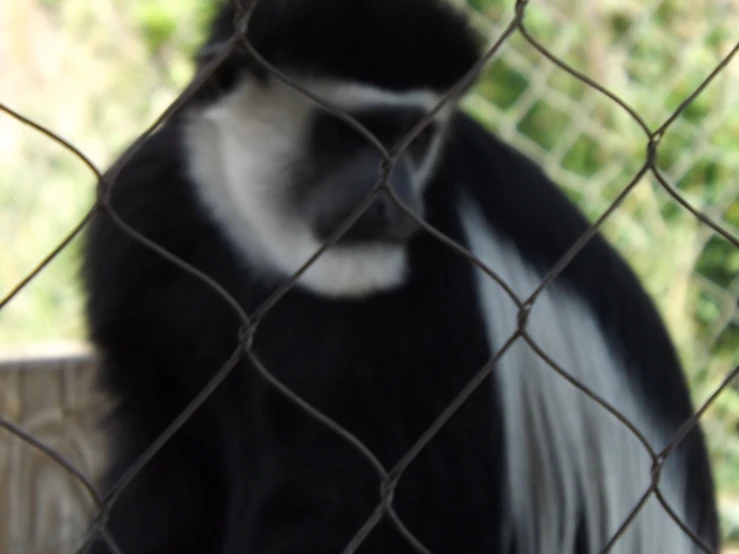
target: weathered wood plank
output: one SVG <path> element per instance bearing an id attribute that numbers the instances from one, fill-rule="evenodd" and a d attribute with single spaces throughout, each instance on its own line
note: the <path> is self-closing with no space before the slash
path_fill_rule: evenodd
<path id="1" fill-rule="evenodd" d="M 97 420 L 107 402 L 93 387 L 95 368 L 94 358 L 84 353 L 73 353 L 61 357 L 5 358 L 0 361 L 0 415 L 40 441 L 60 453 L 86 476 L 94 481 L 102 464 L 103 437 L 96 427 Z M 6 554 L 72 554 L 78 545 L 94 506 L 85 488 L 49 457 L 6 431 L 0 430 L 0 552 Z"/>

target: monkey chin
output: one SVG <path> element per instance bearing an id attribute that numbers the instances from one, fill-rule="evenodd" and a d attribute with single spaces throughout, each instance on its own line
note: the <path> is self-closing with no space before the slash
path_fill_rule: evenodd
<path id="1" fill-rule="evenodd" d="M 409 273 L 408 264 L 407 245 L 400 243 L 376 242 L 346 245 L 338 244 L 322 252 L 300 276 L 297 283 L 303 289 L 324 297 L 338 299 L 359 299 L 393 290 L 405 284 Z"/>

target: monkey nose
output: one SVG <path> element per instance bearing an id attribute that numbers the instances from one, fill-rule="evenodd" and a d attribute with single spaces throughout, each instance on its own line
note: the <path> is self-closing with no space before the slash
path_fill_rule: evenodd
<path id="1" fill-rule="evenodd" d="M 373 199 L 339 240 L 342 244 L 362 242 L 401 242 L 410 239 L 420 227 L 409 212 L 416 214 L 420 213 L 422 203 L 421 196 L 414 186 L 413 176 L 408 166 L 400 164 L 392 170 L 384 187 L 374 194 Z M 375 153 L 371 153 L 346 166 L 346 176 L 341 173 L 328 180 L 326 186 L 321 189 L 322 195 L 316 195 L 313 200 L 322 199 L 315 222 L 317 235 L 324 240 L 336 230 L 372 192 L 377 183 L 376 169 L 379 164 L 379 156 Z M 405 207 L 395 201 L 396 197 Z"/>
<path id="2" fill-rule="evenodd" d="M 350 231 L 352 237 L 359 239 L 370 240 L 401 241 L 407 240 L 415 234 L 419 227 L 418 223 L 397 203 L 387 191 L 382 190 L 379 194 L 371 203 Z"/>
<path id="3" fill-rule="evenodd" d="M 419 224 L 383 189 L 359 216 L 341 238 L 340 242 L 345 244 L 363 242 L 401 242 L 409 239 L 419 230 Z M 351 208 L 320 219 L 318 223 L 319 236 L 324 239 L 331 235 L 346 219 L 357 206 L 352 206 Z M 414 212 L 415 204 L 411 202 L 409 209 Z"/>

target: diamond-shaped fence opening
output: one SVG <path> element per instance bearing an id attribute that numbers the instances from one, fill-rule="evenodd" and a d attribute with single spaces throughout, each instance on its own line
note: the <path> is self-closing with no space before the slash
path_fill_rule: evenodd
<path id="1" fill-rule="evenodd" d="M 729 0 L 700 6 L 686 0 L 604 0 L 586 3 L 564 0 L 515 3 L 501 0 L 461 0 L 490 41 L 490 59 L 463 106 L 504 139 L 539 162 L 630 261 L 662 311 L 685 364 L 698 411 L 684 429 L 701 420 L 706 430 L 718 481 L 725 537 L 739 539 L 739 394 L 734 378 L 739 368 L 739 109 L 739 64 L 730 62 L 739 47 L 739 2 Z M 162 112 L 188 78 L 188 58 L 200 35 L 191 31 L 204 23 L 206 10 L 195 0 L 179 4 L 96 2 L 38 2 L 0 5 L 0 67 L 12 67 L 0 83 L 0 107 L 9 117 L 0 118 L 0 228 L 5 246 L 0 253 L 0 415 L 0 489 L 6 496 L 0 504 L 0 551 L 15 554 L 73 551 L 83 543 L 84 522 L 114 501 L 121 488 L 104 498 L 91 483 L 100 463 L 101 442 L 89 420 L 103 402 L 88 384 L 94 370 L 85 354 L 40 354 L 38 342 L 83 340 L 79 292 L 75 279 L 78 230 L 86 225 L 95 190 L 80 185 L 91 180 L 82 158 L 106 162 Z M 392 493 L 407 467 L 493 367 L 487 365 L 394 468 L 383 468 L 357 439 L 284 386 L 256 358 L 249 343 L 252 315 L 241 312 L 245 339 L 201 396 L 175 423 L 180 426 L 241 356 L 249 357 L 266 380 L 312 416 L 351 442 L 377 467 L 384 498 L 350 546 L 361 545 L 382 517 L 388 517 L 419 552 L 428 552 L 392 510 Z M 516 341 L 526 342 L 566 381 L 568 373 L 538 347 L 525 328 L 527 300 L 537 299 L 516 299 L 523 316 L 511 339 L 496 355 L 497 360 Z M 122 488 L 157 452 L 158 442 L 122 480 Z M 254 313 L 261 316 L 293 286 L 291 280 Z M 118 548 L 102 522 L 95 530 L 115 553 Z M 120 227 L 143 245 L 168 255 L 117 220 Z M 628 420 L 604 401 L 581 389 L 630 428 Z M 648 450 L 658 468 L 669 458 L 670 446 L 660 453 Z M 216 286 L 183 262 L 171 260 L 211 288 Z M 656 495 L 678 524 L 682 524 L 659 494 L 655 483 L 643 496 Z M 542 288 L 569 264 L 569 254 L 549 274 Z M 95 206 L 115 216 L 102 194 Z M 75 139 L 60 145 L 57 134 Z M 610 544 L 628 529 L 629 518 Z"/>

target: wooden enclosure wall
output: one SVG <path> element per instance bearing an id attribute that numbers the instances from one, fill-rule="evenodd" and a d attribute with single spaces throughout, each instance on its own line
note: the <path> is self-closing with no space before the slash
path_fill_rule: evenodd
<path id="1" fill-rule="evenodd" d="M 0 416 L 62 455 L 86 476 L 94 480 L 102 464 L 102 435 L 96 428 L 97 419 L 105 405 L 104 399 L 93 391 L 94 360 L 87 354 L 74 354 L 58 358 L 28 358 L 0 360 Z M 73 554 L 79 545 L 94 505 L 85 489 L 56 462 L 7 431 L 0 428 L 0 554 Z"/>

